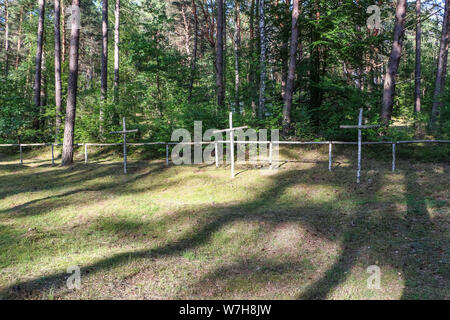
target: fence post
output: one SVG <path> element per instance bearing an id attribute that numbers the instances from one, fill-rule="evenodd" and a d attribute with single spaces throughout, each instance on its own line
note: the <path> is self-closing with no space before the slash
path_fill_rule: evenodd
<path id="1" fill-rule="evenodd" d="M 22 144 L 19 144 L 20 154 L 20 164 L 23 164 L 23 160 L 22 149 Z"/>
<path id="2" fill-rule="evenodd" d="M 396 143 L 392 143 L 392 172 L 395 172 L 396 166 Z"/>
<path id="3" fill-rule="evenodd" d="M 234 132 L 232 131 L 230 131 L 230 151 L 231 169 L 231 179 L 234 179 L 235 176 L 234 171 L 235 160 L 234 155 Z M 231 113 L 230 114 L 231 116 Z"/>
<path id="4" fill-rule="evenodd" d="M 85 164 L 88 164 L 88 145 L 86 142 L 84 146 L 85 148 L 84 147 L 85 158 Z"/>
<path id="5" fill-rule="evenodd" d="M 169 145 L 170 144 L 166 143 L 166 166 L 169 166 Z"/>
<path id="6" fill-rule="evenodd" d="M 52 165 L 56 164 L 54 162 L 54 145 L 52 142 L 51 147 L 51 151 L 52 161 Z"/>
<path id="7" fill-rule="evenodd" d="M 329 146 L 329 160 L 328 169 L 331 173 L 332 169 L 332 144 L 330 141 Z"/>
<path id="8" fill-rule="evenodd" d="M 269 147 L 269 159 L 270 165 L 270 169 L 271 171 L 273 167 L 272 162 L 273 148 L 273 144 L 274 143 L 270 142 Z"/>

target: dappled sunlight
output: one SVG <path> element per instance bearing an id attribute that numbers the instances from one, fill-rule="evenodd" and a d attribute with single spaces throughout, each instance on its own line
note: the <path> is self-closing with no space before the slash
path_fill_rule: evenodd
<path id="1" fill-rule="evenodd" d="M 379 191 L 377 192 L 377 196 L 395 199 L 397 197 L 402 197 L 406 191 L 405 180 L 405 173 L 384 173 L 380 178 L 382 182 L 382 185 Z"/>
<path id="2" fill-rule="evenodd" d="M 420 293 L 431 297 L 443 295 L 445 291 L 444 262 L 432 266 L 432 261 L 446 261 L 445 247 L 448 225 L 448 195 L 444 193 L 447 183 L 445 173 L 418 171 L 416 177 L 409 171 L 400 170 L 396 173 L 373 169 L 363 172 L 362 184 L 356 187 L 354 172 L 340 168 L 329 173 L 325 164 L 314 162 L 292 162 L 272 175 L 265 176 L 256 168 L 243 169 L 237 165 L 237 172 L 242 171 L 232 182 L 229 178 L 229 167 L 165 166 L 163 162 L 133 162 L 128 176 L 120 175 L 120 164 L 112 166 L 106 163 L 75 166 L 71 168 L 26 168 L 15 173 L 2 171 L 6 183 L 0 189 L 0 196 L 4 197 L 0 211 L 0 237 L 2 274 L 0 278 L 1 296 L 13 297 L 47 298 L 50 291 L 57 298 L 265 298 L 360 298 L 369 299 L 409 297 Z M 386 288 L 374 293 L 365 287 L 366 267 L 375 263 L 386 269 Z M 82 270 L 83 291 L 70 292 L 64 285 L 67 265 L 79 265 Z M 18 175 L 27 183 L 14 184 L 14 175 Z M 421 191 L 431 193 L 421 197 Z"/>
<path id="3" fill-rule="evenodd" d="M 280 201 L 292 199 L 295 197 L 301 197 L 302 200 L 308 202 L 312 204 L 329 203 L 335 201 L 339 195 L 339 191 L 334 187 L 329 185 L 321 184 L 314 185 L 313 187 L 304 183 L 300 183 L 285 189 L 284 194 L 280 197 Z"/>
<path id="4" fill-rule="evenodd" d="M 5 40 L 0 56 L 0 299 L 285 299 L 308 300 L 335 299 L 450 299 L 450 88 L 446 80 L 450 26 L 450 0 L 442 1 L 413 1 L 350 1 L 172 1 L 156 0 L 108 1 L 56 1 L 2 0 L 0 33 Z M 200 310 L 223 311 L 188 305 L 179 308 L 179 314 L 204 315 Z M 372 288 L 367 281 L 371 272 L 381 271 L 381 288 Z M 261 306 L 250 306 L 250 314 L 260 316 Z"/>
<path id="5" fill-rule="evenodd" d="M 386 300 L 394 300 L 401 299 L 404 288 L 405 287 L 402 273 L 388 265 L 380 265 L 381 276 L 380 287 L 379 289 L 369 289 L 367 286 L 367 280 L 370 275 L 364 266 L 355 266 L 346 272 L 349 276 L 325 297 L 328 299 L 349 299 Z"/>
<path id="6" fill-rule="evenodd" d="M 433 173 L 440 174 L 444 174 L 444 170 L 445 170 L 443 165 L 439 166 L 441 165 L 435 165 L 434 167 L 433 165 L 432 171 L 433 169 Z"/>

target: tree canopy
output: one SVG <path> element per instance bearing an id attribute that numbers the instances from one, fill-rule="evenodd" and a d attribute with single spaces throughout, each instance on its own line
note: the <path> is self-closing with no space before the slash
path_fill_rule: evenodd
<path id="1" fill-rule="evenodd" d="M 366 123 L 378 123 L 382 114 L 383 94 L 386 90 L 386 75 L 394 76 L 395 82 L 392 94 L 392 116 L 388 121 L 410 125 L 411 130 L 401 131 L 384 128 L 367 132 L 375 139 L 385 135 L 410 136 L 429 135 L 446 138 L 450 136 L 450 89 L 446 83 L 448 43 L 447 1 L 430 0 L 424 1 L 313 0 L 293 1 L 267 0 L 135 0 L 109 1 L 106 20 L 102 15 L 102 0 L 80 0 L 80 20 L 74 137 L 74 142 L 113 141 L 120 138 L 103 134 L 120 127 L 122 117 L 126 116 L 129 125 L 140 129 L 138 139 L 146 141 L 168 141 L 173 128 L 193 129 L 193 120 L 203 120 L 203 127 L 222 127 L 226 124 L 228 111 L 234 111 L 236 122 L 258 128 L 283 128 L 284 139 L 314 140 L 353 139 L 352 133 L 338 128 L 341 123 L 357 120 L 358 108 L 365 107 Z M 64 115 L 55 98 L 59 89 L 55 80 L 55 20 L 60 21 L 61 53 L 61 90 L 62 110 L 68 106 L 71 23 L 74 2 L 61 0 L 60 20 L 55 18 L 55 1 L 46 0 L 43 15 L 43 34 L 40 88 L 36 89 L 35 76 L 39 11 L 38 2 L 29 0 L 1 0 L 0 36 L 3 40 L 0 55 L 0 143 L 63 141 Z M 390 66 L 395 43 L 399 38 L 402 42 L 401 52 L 397 52 L 398 68 L 391 74 Z M 380 9 L 379 29 L 367 25 L 378 11 L 367 9 L 374 4 Z M 102 40 L 108 36 L 104 68 L 105 86 L 102 91 Z M 403 26 L 396 17 L 403 1 L 405 5 Z M 433 106 L 437 109 L 435 126 L 429 127 Z M 107 33 L 102 33 L 102 21 L 106 21 Z M 421 101 L 419 111 L 415 106 L 418 94 Z M 417 62 L 421 67 L 417 82 Z M 36 104 L 35 88 L 39 93 L 39 100 Z M 419 60 L 417 51 L 417 42 L 420 46 Z M 420 35 L 421 42 L 416 41 L 416 35 Z M 119 59 L 115 65 L 115 51 Z"/>

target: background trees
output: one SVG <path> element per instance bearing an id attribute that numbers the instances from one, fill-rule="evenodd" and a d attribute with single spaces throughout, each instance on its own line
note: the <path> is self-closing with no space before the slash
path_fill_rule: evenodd
<path id="1" fill-rule="evenodd" d="M 404 33 L 406 14 L 406 0 L 398 0 L 397 2 L 395 15 L 394 38 L 385 76 L 384 83 L 383 97 L 381 113 L 381 118 L 387 125 L 391 119 L 393 108 L 395 95 L 396 79 L 403 47 Z"/>
<path id="2" fill-rule="evenodd" d="M 78 63 L 79 47 L 80 27 L 74 15 L 76 15 L 76 8 L 79 8 L 80 0 L 72 0 L 72 16 L 70 20 L 71 25 L 69 57 L 69 74 L 68 83 L 67 100 L 63 147 L 62 158 L 62 164 L 65 165 L 73 163 L 73 155 L 74 133 L 77 100 L 78 78 Z"/>
<path id="3" fill-rule="evenodd" d="M 421 32 L 422 34 L 421 27 L 421 0 L 416 0 L 416 33 L 415 38 L 416 36 L 415 71 L 415 91 L 414 108 L 414 112 L 419 113 L 421 109 L 421 51 Z"/>
<path id="4" fill-rule="evenodd" d="M 39 11 L 38 15 L 37 38 L 36 42 L 37 44 L 35 63 L 34 93 L 34 97 L 35 113 L 39 110 L 41 105 L 42 65 L 42 61 L 44 41 L 44 31 L 45 9 L 45 0 L 38 0 Z M 33 121 L 33 126 L 35 129 L 39 129 L 40 122 L 39 115 L 36 115 Z M 6 55 L 6 64 L 8 64 L 8 52 L 5 47 Z M 4 36 L 8 37 L 7 27 Z"/>
<path id="5" fill-rule="evenodd" d="M 285 127 L 285 132 L 297 139 L 352 139 L 337 125 L 355 117 L 360 106 L 366 108 L 367 122 L 378 122 L 381 115 L 386 121 L 401 121 L 417 125 L 410 131 L 387 134 L 406 135 L 426 135 L 425 127 L 433 118 L 435 130 L 428 132 L 438 137 L 448 137 L 450 129 L 450 98 L 442 47 L 444 0 L 417 0 L 417 5 L 406 6 L 405 0 L 378 2 L 381 10 L 381 30 L 367 29 L 368 8 L 374 1 L 326 0 L 281 1 L 275 0 L 144 0 L 139 2 L 128 0 L 81 0 L 81 22 L 76 92 L 71 82 L 75 76 L 68 63 L 68 29 L 63 26 L 70 21 L 69 0 L 46 1 L 44 15 L 44 1 L 18 0 L 0 0 L 0 35 L 3 39 L 0 55 L 0 72 L 0 142 L 63 140 L 62 130 L 59 111 L 63 101 L 76 101 L 74 141 L 114 140 L 118 138 L 101 134 L 117 127 L 122 116 L 141 131 L 139 139 L 154 140 L 168 140 L 172 129 L 178 127 L 192 128 L 193 120 L 204 120 L 204 126 L 224 126 L 228 109 L 234 110 L 236 121 L 255 127 Z M 404 40 L 400 55 L 398 48 L 401 33 L 395 23 L 396 9 L 404 5 Z M 389 96 L 384 88 L 386 74 L 396 82 L 395 91 L 388 85 Z M 46 105 L 41 102 L 41 84 L 52 78 L 56 80 L 45 82 Z M 394 64 L 388 62 L 394 46 L 396 55 Z M 61 65 L 58 69 L 57 55 L 61 55 Z M 60 2 L 60 22 L 56 7 Z M 392 67 L 398 63 L 398 69 L 392 74 Z M 58 25 L 61 42 L 58 46 Z M 57 81 L 59 68 L 62 80 Z M 376 136 L 377 131 L 367 133 Z"/>
<path id="6" fill-rule="evenodd" d="M 54 69 L 55 85 L 55 99 L 56 111 L 55 132 L 55 136 L 58 137 L 61 124 L 62 102 L 61 72 L 61 51 L 60 28 L 60 0 L 54 0 L 54 59 L 54 63 L 55 71 Z"/>
<path id="7" fill-rule="evenodd" d="M 284 94 L 283 122 L 283 132 L 286 136 L 290 130 L 291 120 L 291 116 L 293 93 L 294 87 L 295 75 L 298 42 L 298 28 L 299 6 L 299 0 L 293 0 L 292 21 L 291 41 L 290 45 L 289 58 L 289 65 L 287 75 L 286 86 Z"/>
<path id="8" fill-rule="evenodd" d="M 430 123 L 431 127 L 434 127 L 439 111 L 442 99 L 442 95 L 445 87 L 445 84 L 447 69 L 448 52 L 450 37 L 450 1 L 446 0 L 445 3 L 444 16 L 442 25 L 442 29 L 438 59 L 434 92 Z"/>

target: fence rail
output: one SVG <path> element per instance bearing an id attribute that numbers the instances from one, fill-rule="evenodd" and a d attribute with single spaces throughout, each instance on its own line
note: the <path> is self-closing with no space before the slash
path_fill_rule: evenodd
<path id="1" fill-rule="evenodd" d="M 329 145 L 328 171 L 332 171 L 332 145 L 357 145 L 359 142 L 337 141 L 233 141 L 237 144 L 265 144 L 270 146 L 269 153 L 269 157 L 268 161 L 271 168 L 273 163 L 272 154 L 273 145 Z M 216 167 L 219 166 L 217 147 L 218 144 L 227 144 L 232 141 L 220 141 L 190 142 L 154 142 L 132 143 L 127 143 L 128 146 L 166 145 L 166 165 L 169 165 L 169 145 L 215 145 L 215 157 Z M 384 141 L 362 142 L 362 145 L 381 145 L 385 144 L 392 145 L 392 172 L 394 172 L 396 168 L 396 145 L 401 144 L 430 143 L 450 143 L 450 140 L 402 140 L 400 141 Z M 0 147 L 19 147 L 20 153 L 20 164 L 23 164 L 23 147 L 50 146 L 52 156 L 51 161 L 53 166 L 55 164 L 54 153 L 54 146 L 62 146 L 62 144 L 50 143 L 31 143 L 29 144 L 0 144 Z M 85 163 L 88 164 L 88 146 L 102 147 L 107 146 L 116 146 L 123 145 L 123 143 L 82 143 L 73 145 L 79 147 L 84 146 Z"/>

